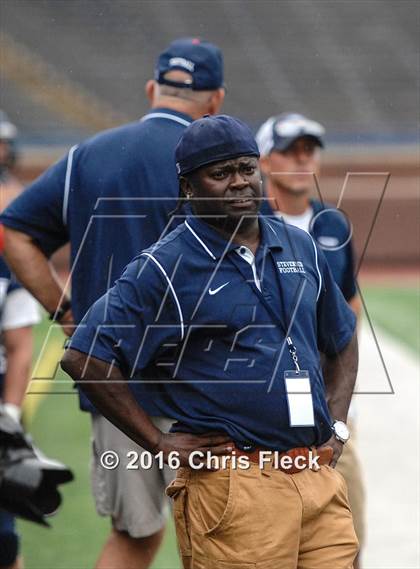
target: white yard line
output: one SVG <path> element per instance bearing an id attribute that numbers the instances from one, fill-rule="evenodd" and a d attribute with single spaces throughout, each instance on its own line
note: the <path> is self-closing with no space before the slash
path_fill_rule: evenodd
<path id="1" fill-rule="evenodd" d="M 420 480 L 419 457 L 419 438 L 420 379 L 419 362 L 409 350 L 376 328 L 377 338 L 395 393 L 391 394 L 378 394 L 390 390 L 370 329 L 363 325 L 360 337 L 360 354 L 359 391 L 374 391 L 374 394 L 355 395 L 356 419 L 358 430 L 358 448 L 363 466 L 367 493 L 367 516 L 368 538 L 363 561 L 363 569 L 420 569 L 419 541 L 419 519 L 420 505 L 419 492 Z"/>

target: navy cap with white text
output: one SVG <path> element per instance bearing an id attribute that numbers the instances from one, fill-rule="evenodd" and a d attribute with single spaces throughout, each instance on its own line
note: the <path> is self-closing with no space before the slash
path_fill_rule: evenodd
<path id="1" fill-rule="evenodd" d="M 176 164 L 178 175 L 183 175 L 208 164 L 241 156 L 254 156 L 259 157 L 259 150 L 251 130 L 243 121 L 227 115 L 205 116 L 193 122 L 183 133 L 175 149 Z"/>
<path id="2" fill-rule="evenodd" d="M 209 42 L 201 40 L 198 38 L 182 38 L 174 41 L 168 47 L 159 57 L 155 69 L 155 79 L 158 83 L 181 88 L 189 88 L 196 91 L 205 90 L 213 90 L 223 87 L 223 59 L 221 50 L 215 45 Z M 182 82 L 171 80 L 166 77 L 167 73 L 174 70 L 178 70 L 186 72 L 192 77 Z"/>

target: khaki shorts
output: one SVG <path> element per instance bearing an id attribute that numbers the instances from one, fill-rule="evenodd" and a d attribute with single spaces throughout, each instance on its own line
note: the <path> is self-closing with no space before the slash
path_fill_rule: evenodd
<path id="1" fill-rule="evenodd" d="M 347 484 L 349 501 L 353 516 L 355 530 L 360 544 L 361 549 L 365 542 L 366 527 L 365 526 L 365 493 L 361 470 L 361 465 L 357 454 L 357 450 L 354 438 L 354 428 L 349 424 L 350 429 L 353 437 L 344 445 L 343 451 L 337 464 L 337 470 L 344 478 Z"/>
<path id="2" fill-rule="evenodd" d="M 255 463 L 247 470 L 224 469 L 212 472 L 180 468 L 177 477 L 167 489 L 167 494 L 174 499 L 174 513 L 178 542 L 184 569 L 350 569 L 358 550 L 358 545 L 348 501 L 346 484 L 341 475 L 329 466 L 323 466 L 317 471 L 307 469 L 299 473 L 290 475 L 268 466 L 262 470 Z"/>
<path id="3" fill-rule="evenodd" d="M 99 415 L 92 415 L 92 431 L 93 435 L 92 444 L 91 479 L 92 489 L 98 514 L 104 516 L 111 516 L 114 529 L 127 532 L 132 537 L 137 538 L 149 536 L 161 530 L 165 524 L 169 512 L 168 501 L 165 495 L 165 488 L 173 480 L 175 473 L 166 466 L 161 471 L 155 461 L 150 469 L 144 470 L 140 468 L 134 470 L 126 469 L 132 455 L 127 458 L 127 453 L 134 451 L 139 454 L 145 451 L 136 444 L 106 419 Z M 115 470 L 108 470 L 101 465 L 100 458 L 103 452 L 110 450 L 117 452 L 121 462 Z M 152 418 L 153 422 L 160 430 L 168 432 L 172 423 L 169 419 L 159 418 Z M 140 464 L 137 460 L 136 466 Z"/>

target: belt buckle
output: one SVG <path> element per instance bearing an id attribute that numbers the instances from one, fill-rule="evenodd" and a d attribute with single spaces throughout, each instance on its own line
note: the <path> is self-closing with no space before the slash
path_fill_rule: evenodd
<path id="1" fill-rule="evenodd" d="M 255 451 L 256 450 L 256 446 L 248 441 L 243 441 L 245 442 L 235 442 L 235 445 L 238 449 L 243 451 L 247 453 L 251 453 Z"/>

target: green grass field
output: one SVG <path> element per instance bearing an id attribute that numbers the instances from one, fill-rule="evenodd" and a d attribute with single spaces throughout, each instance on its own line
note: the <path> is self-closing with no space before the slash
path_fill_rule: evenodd
<path id="1" fill-rule="evenodd" d="M 409 347 L 417 354 L 420 352 L 420 324 L 419 320 L 420 308 L 420 293 L 418 287 L 411 286 L 397 288 L 387 287 L 362 287 L 362 293 L 366 306 L 367 311 L 374 325 L 380 327 L 393 336 L 397 338 Z"/>
<path id="2" fill-rule="evenodd" d="M 89 418 L 86 414 L 79 412 L 76 395 L 59 393 L 64 385 L 56 383 L 52 385 L 53 392 L 41 400 L 30 428 L 35 440 L 48 455 L 59 459 L 71 466 L 77 478 L 74 482 L 63 487 L 63 505 L 57 516 L 51 519 L 52 529 L 46 529 L 24 521 L 19 522 L 22 539 L 26 569 L 88 569 L 92 567 L 109 529 L 109 521 L 96 516 L 90 492 L 89 471 Z M 409 288 L 363 287 L 363 294 L 369 314 L 375 326 L 380 326 L 395 336 L 416 352 L 420 351 L 420 338 L 418 318 L 420 303 L 419 291 L 413 287 Z M 180 567 L 177 556 L 173 526 L 170 522 L 164 545 L 153 565 L 154 569 L 175 569 Z M 39 350 L 47 329 L 48 324 L 44 321 L 37 329 L 37 349 Z M 65 379 L 64 373 L 58 372 L 57 379 Z"/>

